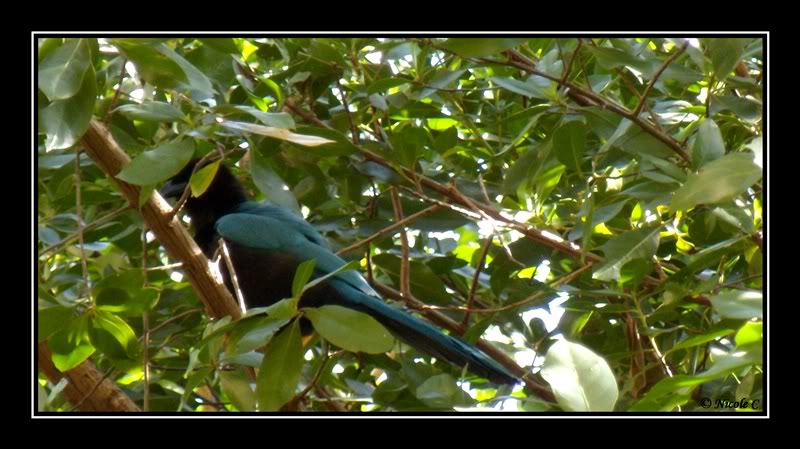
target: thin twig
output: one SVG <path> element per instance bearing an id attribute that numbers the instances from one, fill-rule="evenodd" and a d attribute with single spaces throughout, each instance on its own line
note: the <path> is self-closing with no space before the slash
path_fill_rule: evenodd
<path id="1" fill-rule="evenodd" d="M 117 88 L 110 104 L 103 122 L 107 126 L 112 117 L 114 109 L 115 108 L 119 98 L 123 82 L 126 69 L 127 58 L 123 58 L 120 72 L 118 78 Z"/>
<path id="2" fill-rule="evenodd" d="M 168 319 L 156 326 L 150 330 L 150 334 L 153 334 L 170 324 L 171 324 L 191 314 L 203 312 L 205 310 L 202 308 L 194 308 L 183 312 Z"/>
<path id="3" fill-rule="evenodd" d="M 349 105 L 347 101 L 346 96 L 339 79 L 337 79 L 336 82 L 340 95 L 342 104 L 344 108 L 351 132 L 351 137 L 353 144 L 358 145 L 359 141 L 357 129 L 354 123 L 351 112 L 349 109 Z"/>
<path id="4" fill-rule="evenodd" d="M 128 211 L 131 207 L 127 204 L 118 209 L 82 227 L 84 232 L 88 231 L 107 223 Z M 43 250 L 38 254 L 38 258 L 50 253 L 56 252 L 73 241 L 79 239 L 79 233 L 77 232 Z"/>
<path id="5" fill-rule="evenodd" d="M 670 136 L 658 130 L 655 126 L 628 110 L 624 107 L 609 99 L 567 81 L 562 83 L 560 78 L 548 74 L 541 71 L 530 65 L 512 60 L 510 61 L 504 61 L 486 58 L 480 58 L 478 62 L 516 67 L 527 72 L 556 82 L 570 89 L 570 92 L 595 102 L 616 113 L 632 121 L 645 131 L 664 143 L 674 152 L 686 161 L 690 161 L 690 157 L 684 148 Z"/>
<path id="6" fill-rule="evenodd" d="M 633 115 L 638 116 L 645 104 L 647 98 L 652 90 L 653 86 L 661 75 L 671 63 L 685 51 L 688 45 L 688 39 L 682 46 L 667 59 L 655 73 L 645 89 L 637 106 L 633 111 Z"/>
<path id="7" fill-rule="evenodd" d="M 473 306 L 481 272 L 485 264 L 485 261 L 492 243 L 493 237 L 488 237 L 482 248 L 476 268 L 474 273 L 466 307 L 467 310 L 462 321 L 462 324 L 465 328 L 469 326 L 469 320 L 471 312 Z"/>
<path id="8" fill-rule="evenodd" d="M 409 245 L 407 235 L 405 229 L 400 231 L 402 258 L 400 268 L 400 291 L 404 294 L 410 294 L 410 272 L 409 249 Z M 398 223 L 403 220 L 403 213 L 402 206 L 399 195 L 396 188 L 392 187 L 390 190 L 394 212 L 395 219 Z"/>
<path id="9" fill-rule="evenodd" d="M 570 72 L 574 61 L 578 55 L 582 45 L 582 40 L 578 39 L 576 47 L 571 56 L 564 70 L 562 77 L 562 84 L 567 81 Z M 560 46 L 559 49 L 560 52 Z M 563 56 L 562 59 L 563 61 Z"/>
<path id="10" fill-rule="evenodd" d="M 221 254 L 225 262 L 229 275 L 234 287 L 237 299 L 239 303 L 240 308 L 243 313 L 247 310 L 244 299 L 243 294 L 239 286 L 238 282 L 238 278 L 234 269 L 227 246 L 224 241 L 220 238 L 220 244 Z"/>
<path id="11" fill-rule="evenodd" d="M 635 94 L 641 102 L 644 97 L 642 93 L 641 95 L 638 91 L 630 82 L 621 70 L 617 68 L 616 72 L 618 73 L 619 77 L 632 93 Z M 663 132 L 664 130 L 660 124 L 657 117 L 647 103 L 645 101 L 644 106 L 652 120 L 654 125 L 658 128 Z"/>
<path id="12" fill-rule="evenodd" d="M 397 221 L 391 225 L 378 231 L 370 236 L 337 251 L 336 254 L 340 256 L 361 247 L 382 237 L 398 229 L 406 226 L 442 208 L 439 204 L 434 204 L 434 205 L 406 217 L 399 221 Z"/>

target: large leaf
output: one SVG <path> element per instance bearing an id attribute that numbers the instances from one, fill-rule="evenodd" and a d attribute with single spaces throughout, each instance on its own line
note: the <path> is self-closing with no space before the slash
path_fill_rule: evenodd
<path id="1" fill-rule="evenodd" d="M 416 388 L 415 395 L 417 398 L 430 407 L 439 409 L 444 408 L 451 408 L 455 406 L 467 406 L 471 405 L 475 402 L 463 389 L 459 387 L 454 378 L 448 374 L 440 374 L 429 378 Z"/>
<path id="2" fill-rule="evenodd" d="M 762 318 L 763 312 L 763 298 L 762 293 L 758 291 L 740 290 L 728 290 L 710 297 L 711 302 L 715 310 L 724 318 L 741 319 Z"/>
<path id="3" fill-rule="evenodd" d="M 72 39 L 51 53 L 40 63 L 37 75 L 38 88 L 42 90 L 50 101 L 61 100 L 69 98 L 76 94 L 80 90 L 84 77 L 91 62 L 89 45 L 86 39 Z"/>
<path id="4" fill-rule="evenodd" d="M 303 309 L 304 314 L 312 321 L 315 330 L 324 338 L 337 346 L 352 352 L 362 352 L 374 354 L 384 353 L 390 351 L 394 344 L 394 339 L 385 328 L 371 317 L 361 312 L 339 306 L 330 305 L 317 308 L 309 308 Z"/>
<path id="5" fill-rule="evenodd" d="M 257 186 L 266 196 L 268 200 L 272 201 L 278 205 L 291 210 L 299 215 L 300 213 L 300 207 L 295 197 L 283 179 L 277 174 L 273 168 L 270 160 L 259 151 L 251 151 L 251 173 L 253 181 Z"/>
<path id="6" fill-rule="evenodd" d="M 705 41 L 711 60 L 714 71 L 714 75 L 717 80 L 724 80 L 733 70 L 740 60 L 744 47 L 749 39 L 741 38 L 715 38 L 717 37 Z"/>
<path id="7" fill-rule="evenodd" d="M 90 335 L 93 345 L 103 352 L 107 356 L 115 358 L 126 358 L 134 355 L 138 342 L 134 332 L 126 322 L 114 314 L 99 310 L 95 314 L 92 324 Z"/>
<path id="8" fill-rule="evenodd" d="M 676 210 L 688 210 L 698 204 L 710 204 L 722 202 L 733 198 L 743 192 L 761 178 L 763 172 L 753 161 L 753 155 L 745 153 L 732 153 L 711 162 L 702 167 L 698 173 L 690 175 L 686 183 L 675 192 L 671 202 L 671 209 Z"/>
<path id="9" fill-rule="evenodd" d="M 52 353 L 52 360 L 57 369 L 62 372 L 66 372 L 82 363 L 95 352 L 95 348 L 91 343 L 89 339 L 88 330 L 89 321 L 88 316 L 84 315 L 71 321 L 68 326 L 55 334 L 48 341 L 48 347 Z"/>
<path id="10" fill-rule="evenodd" d="M 566 411 L 613 411 L 619 394 L 616 380 L 612 371 L 604 359 L 584 346 L 564 340 L 558 340 L 547 352 L 541 371 L 541 375 L 550 385 L 560 406 Z"/>
<path id="11" fill-rule="evenodd" d="M 68 148 L 78 142 L 88 128 L 91 120 L 96 98 L 97 90 L 94 67 L 90 66 L 85 72 L 78 92 L 70 98 L 51 102 L 45 109 L 40 110 L 41 125 L 46 134 L 45 144 L 48 151 Z"/>
<path id="12" fill-rule="evenodd" d="M 220 380 L 220 384 L 223 390 L 239 411 L 256 411 L 256 399 L 245 370 L 241 368 L 233 371 L 219 370 Z"/>
<path id="13" fill-rule="evenodd" d="M 692 148 L 692 166 L 696 169 L 701 167 L 714 160 L 716 160 L 724 156 L 725 152 L 724 142 L 719 128 L 715 122 L 711 119 L 705 119 L 698 128 L 698 132 Z"/>
<path id="14" fill-rule="evenodd" d="M 132 119 L 139 120 L 163 122 L 171 122 L 185 120 L 184 114 L 169 103 L 154 101 L 150 101 L 140 104 L 131 104 L 120 106 L 115 110 Z"/>
<path id="15" fill-rule="evenodd" d="M 659 235 L 660 227 L 654 228 L 645 228 L 627 232 L 610 240 L 603 245 L 603 251 L 605 255 L 605 261 L 594 269 L 593 278 L 607 281 L 619 279 L 621 270 L 625 264 L 634 260 L 642 259 L 648 261 L 655 255 L 659 245 Z"/>
<path id="16" fill-rule="evenodd" d="M 490 56 L 515 47 L 528 40 L 525 38 L 463 38 L 462 37 L 449 39 L 440 45 L 444 48 L 464 57 L 481 57 Z"/>
<path id="17" fill-rule="evenodd" d="M 293 397 L 301 375 L 304 361 L 299 321 L 295 321 L 274 338 L 265 352 L 261 366 L 258 373 L 256 385 L 256 392 L 258 400 L 258 410 L 263 411 L 277 411 Z"/>
<path id="18" fill-rule="evenodd" d="M 579 172 L 581 171 L 582 158 L 586 149 L 586 138 L 587 130 L 583 123 L 576 121 L 572 121 L 566 123 L 557 129 L 554 135 L 553 148 L 556 156 L 559 161 L 567 167 Z"/>
<path id="19" fill-rule="evenodd" d="M 143 153 L 132 160 L 116 177 L 121 180 L 136 185 L 149 185 L 163 182 L 179 173 L 189 162 L 194 154 L 194 145 L 192 139 L 183 139 L 170 142 Z"/>
<path id="20" fill-rule="evenodd" d="M 499 86 L 510 91 L 527 97 L 543 99 L 551 99 L 555 97 L 555 83 L 543 77 L 535 75 L 531 75 L 524 82 L 513 78 L 491 77 L 490 80 Z"/>
<path id="21" fill-rule="evenodd" d="M 248 123 L 225 120 L 220 123 L 230 129 L 256 134 L 288 141 L 297 144 L 310 147 L 314 147 L 327 144 L 335 143 L 335 141 L 328 139 L 311 135 L 297 134 L 282 128 L 271 127 Z"/>

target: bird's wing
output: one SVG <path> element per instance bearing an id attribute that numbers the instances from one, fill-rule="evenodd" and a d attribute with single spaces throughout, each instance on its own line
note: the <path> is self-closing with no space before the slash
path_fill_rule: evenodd
<path id="1" fill-rule="evenodd" d="M 235 212 L 260 216 L 276 220 L 289 227 L 294 229 L 302 234 L 308 240 L 324 248 L 329 249 L 329 244 L 325 238 L 311 225 L 307 221 L 284 208 L 249 201 L 238 206 Z"/>
<path id="2" fill-rule="evenodd" d="M 218 220 L 215 226 L 218 233 L 226 240 L 253 249 L 271 252 L 279 252 L 299 263 L 311 259 L 315 260 L 315 277 L 320 277 L 332 272 L 344 266 L 346 262 L 326 248 L 309 239 L 307 234 L 300 229 L 287 225 L 286 221 L 267 214 L 236 213 L 227 215 Z M 359 273 L 351 270 L 338 273 L 336 277 L 364 293 L 377 297 L 378 295 Z"/>

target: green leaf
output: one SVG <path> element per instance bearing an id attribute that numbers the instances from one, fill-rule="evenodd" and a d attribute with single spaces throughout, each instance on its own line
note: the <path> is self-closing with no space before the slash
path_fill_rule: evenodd
<path id="1" fill-rule="evenodd" d="M 684 349 L 700 345 L 729 335 L 736 330 L 728 328 L 724 328 L 701 335 L 690 337 L 680 342 L 671 348 L 670 348 L 668 352 L 673 352 L 677 350 Z"/>
<path id="2" fill-rule="evenodd" d="M 316 261 L 314 258 L 301 263 L 296 270 L 292 285 L 292 294 L 293 298 L 299 298 L 302 292 L 304 287 L 308 282 L 314 272 Z"/>
<path id="3" fill-rule="evenodd" d="M 403 78 L 391 77 L 377 80 L 371 83 L 367 89 L 367 93 L 370 95 L 384 92 L 392 88 L 407 84 L 412 82 L 412 80 Z"/>
<path id="4" fill-rule="evenodd" d="M 78 92 L 70 98 L 51 102 L 45 109 L 39 111 L 42 128 L 46 134 L 45 143 L 47 150 L 66 149 L 77 143 L 88 128 L 93 114 L 97 91 L 94 68 L 90 66 L 85 72 Z"/>
<path id="5" fill-rule="evenodd" d="M 250 385 L 250 381 L 244 369 L 240 369 L 229 371 L 222 370 L 218 371 L 220 376 L 220 385 L 222 389 L 239 411 L 256 411 L 256 399 L 253 391 Z"/>
<path id="6" fill-rule="evenodd" d="M 563 340 L 559 340 L 549 348 L 541 370 L 541 375 L 550 385 L 560 406 L 566 411 L 613 411 L 619 394 L 616 380 L 612 371 L 604 359 L 582 345 Z"/>
<path id="7" fill-rule="evenodd" d="M 425 298 L 426 302 L 433 304 L 444 304 L 450 301 L 451 297 L 446 291 L 442 282 L 432 271 L 428 266 L 415 261 L 410 261 L 410 279 L 412 294 L 417 297 L 421 298 Z M 400 259 L 391 254 L 383 253 L 373 257 L 373 262 L 384 271 L 395 281 L 399 280 L 400 266 Z"/>
<path id="8" fill-rule="evenodd" d="M 65 372 L 77 366 L 82 363 L 95 352 L 95 349 L 89 340 L 88 331 L 89 320 L 87 314 L 73 320 L 63 329 L 54 334 L 48 341 L 48 348 L 51 350 L 53 363 L 59 371 Z"/>
<path id="9" fill-rule="evenodd" d="M 92 321 L 92 328 L 90 334 L 93 345 L 109 357 L 118 358 L 132 357 L 138 344 L 135 334 L 128 324 L 124 320 L 113 314 L 105 311 L 97 310 Z"/>
<path id="10" fill-rule="evenodd" d="M 710 162 L 719 159 L 725 155 L 725 147 L 722 135 L 718 126 L 712 119 L 708 118 L 703 121 L 698 128 L 697 136 L 692 147 L 692 168 L 696 170 Z"/>
<path id="11" fill-rule="evenodd" d="M 150 287 L 144 288 L 138 286 L 133 290 L 125 290 L 121 288 L 113 287 L 95 288 L 95 300 L 98 310 L 115 313 L 122 313 L 126 315 L 140 315 L 144 312 L 153 308 L 158 301 L 160 293 L 158 289 Z"/>
<path id="12" fill-rule="evenodd" d="M 603 68 L 611 70 L 623 66 L 631 67 L 642 73 L 646 79 L 651 78 L 660 64 L 657 60 L 645 60 L 619 49 L 593 46 L 588 46 L 587 49 L 594 55 L 598 62 Z"/>
<path id="13" fill-rule="evenodd" d="M 128 183 L 141 186 L 160 183 L 176 175 L 189 163 L 194 154 L 194 143 L 192 139 L 182 139 L 173 141 L 144 152 L 135 158 L 119 172 L 117 178 Z"/>
<path id="14" fill-rule="evenodd" d="M 454 125 L 441 132 L 435 139 L 434 142 L 434 148 L 437 152 L 442 153 L 451 148 L 455 147 L 458 143 L 458 134 L 457 129 Z"/>
<path id="15" fill-rule="evenodd" d="M 741 38 L 714 38 L 704 40 L 709 53 L 714 71 L 714 76 L 716 80 L 722 81 L 731 73 L 740 60 L 743 51 L 746 44 L 749 39 Z"/>
<path id="16" fill-rule="evenodd" d="M 572 121 L 566 123 L 557 129 L 554 135 L 554 140 L 553 145 L 555 154 L 558 160 L 567 167 L 579 172 L 581 171 L 582 158 L 586 149 L 586 138 L 587 130 L 585 125 L 581 122 L 576 121 Z"/>
<path id="17" fill-rule="evenodd" d="M 483 57 L 490 56 L 515 47 L 527 41 L 527 38 L 451 38 L 441 44 L 442 48 L 453 52 L 463 57 Z"/>
<path id="18" fill-rule="evenodd" d="M 198 170 L 190 177 L 190 186 L 193 197 L 200 197 L 208 188 L 216 175 L 222 160 L 217 160 Z"/>
<path id="19" fill-rule="evenodd" d="M 129 104 L 118 107 L 116 111 L 121 113 L 131 119 L 147 121 L 168 122 L 180 121 L 185 120 L 184 114 L 179 110 L 169 103 L 154 101 L 148 101 L 141 104 Z"/>
<path id="20" fill-rule="evenodd" d="M 46 340 L 47 338 L 60 331 L 70 324 L 73 318 L 75 313 L 73 309 L 60 306 L 55 306 L 37 310 L 37 334 L 39 342 Z"/>
<path id="21" fill-rule="evenodd" d="M 719 294 L 709 297 L 714 308 L 723 318 L 740 319 L 762 318 L 763 312 L 763 299 L 762 292 L 746 290 L 728 290 Z"/>
<path id="22" fill-rule="evenodd" d="M 174 61 L 181 69 L 185 76 L 188 83 L 184 87 L 189 89 L 194 97 L 199 100 L 213 98 L 214 94 L 213 86 L 208 78 L 188 61 L 163 44 L 160 44 L 154 47 L 158 52 Z"/>
<path id="23" fill-rule="evenodd" d="M 429 378 L 416 388 L 415 395 L 417 398 L 428 406 L 437 409 L 442 409 L 451 408 L 455 406 L 468 406 L 476 403 L 467 393 L 458 386 L 455 379 L 450 374 L 440 374 Z"/>
<path id="24" fill-rule="evenodd" d="M 79 92 L 90 64 L 90 49 L 86 39 L 72 39 L 51 53 L 40 63 L 37 74 L 37 85 L 47 97 L 51 101 L 68 99 Z"/>
<path id="25" fill-rule="evenodd" d="M 748 344 L 761 342 L 763 338 L 763 322 L 757 322 L 749 321 L 744 324 L 736 334 L 735 339 L 737 346 L 743 346 Z"/>
<path id="26" fill-rule="evenodd" d="M 745 153 L 732 153 L 711 162 L 702 167 L 698 173 L 690 175 L 686 183 L 675 192 L 671 202 L 671 209 L 676 210 L 687 210 L 699 204 L 710 204 L 722 202 L 733 198 L 747 189 L 762 177 L 762 170 L 753 161 L 753 155 Z"/>
<path id="27" fill-rule="evenodd" d="M 394 339 L 385 328 L 371 317 L 361 312 L 339 306 L 324 306 L 319 308 L 304 308 L 303 312 L 313 324 L 315 330 L 324 338 L 335 345 L 352 352 L 363 352 L 373 354 L 386 353 L 394 347 Z"/>
<path id="28" fill-rule="evenodd" d="M 490 80 L 499 86 L 514 93 L 532 98 L 545 99 L 553 99 L 555 95 L 555 83 L 543 77 L 535 75 L 531 75 L 524 82 L 513 78 L 495 77 L 491 77 Z"/>
<path id="29" fill-rule="evenodd" d="M 295 197 L 283 179 L 275 172 L 269 159 L 263 155 L 261 151 L 251 151 L 251 166 L 250 166 L 252 178 L 257 187 L 265 194 L 268 199 L 278 205 L 293 211 L 295 214 L 300 215 L 300 206 Z"/>
<path id="30" fill-rule="evenodd" d="M 233 329 L 229 335 L 226 348 L 226 355 L 230 355 L 241 354 L 261 348 L 267 344 L 275 333 L 288 323 L 289 319 L 276 319 L 271 316 L 259 317 L 240 321 Z"/>
<path id="31" fill-rule="evenodd" d="M 291 129 L 295 128 L 295 123 L 290 114 L 284 112 L 274 113 L 263 112 L 258 109 L 248 106 L 244 106 L 236 105 L 235 108 L 251 115 L 267 126 L 284 129 Z"/>
<path id="32" fill-rule="evenodd" d="M 151 45 L 141 45 L 139 40 L 112 39 L 111 43 L 120 49 L 121 52 L 135 65 L 137 73 L 145 82 L 164 89 L 176 88 L 188 81 L 187 75 L 181 67 L 177 63 L 167 56 L 159 52 Z"/>
<path id="33" fill-rule="evenodd" d="M 327 144 L 335 143 L 335 141 L 328 139 L 311 135 L 297 134 L 282 128 L 271 127 L 248 123 L 225 120 L 220 124 L 230 129 L 261 135 L 291 142 L 300 145 L 310 147 L 314 147 Z"/>
<path id="34" fill-rule="evenodd" d="M 293 397 L 301 376 L 304 363 L 299 319 L 295 321 L 274 338 L 265 352 L 263 360 L 257 376 L 256 391 L 259 411 L 277 411 Z"/>
<path id="35" fill-rule="evenodd" d="M 229 38 L 203 38 L 198 40 L 199 41 L 215 50 L 223 53 L 240 55 L 240 51 L 238 47 L 235 43 L 233 39 Z"/>
<path id="36" fill-rule="evenodd" d="M 603 250 L 606 260 L 594 269 L 593 278 L 607 281 L 619 279 L 621 270 L 624 265 L 633 260 L 642 259 L 649 261 L 655 255 L 659 245 L 659 237 L 660 227 L 646 228 L 626 232 L 610 240 L 603 245 Z"/>

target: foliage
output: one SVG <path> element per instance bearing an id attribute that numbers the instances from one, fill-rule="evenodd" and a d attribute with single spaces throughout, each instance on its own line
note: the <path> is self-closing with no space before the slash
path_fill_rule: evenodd
<path id="1" fill-rule="evenodd" d="M 684 39 L 668 38 L 384 38 L 357 36 L 346 38 L 38 38 L 38 340 L 47 341 L 57 368 L 66 370 L 90 359 L 140 406 L 148 388 L 150 411 L 265 410 L 431 411 L 494 408 L 508 410 L 729 411 L 703 407 L 702 397 L 717 401 L 762 398 L 762 97 L 763 43 L 760 37 Z M 143 200 L 190 160 L 221 148 L 229 150 L 225 162 L 245 183 L 253 198 L 270 200 L 303 215 L 339 249 L 373 235 L 396 220 L 389 187 L 397 187 L 404 217 L 422 210 L 435 198 L 450 204 L 407 225 L 411 294 L 460 323 L 465 314 L 457 308 L 472 305 L 466 340 L 487 339 L 555 393 L 551 403 L 528 385 L 503 389 L 396 342 L 374 320 L 338 307 L 305 310 L 297 304 L 314 263 L 298 268 L 293 296 L 265 310 L 254 310 L 238 321 L 208 319 L 180 270 L 147 231 L 137 210 L 118 211 L 127 203 L 114 184 L 84 153 L 75 159 L 91 117 L 106 121 L 112 137 L 133 159 L 117 178 L 143 187 Z M 403 254 L 399 231 L 393 231 L 343 256 L 354 262 L 345 269 L 371 270 L 375 281 L 400 289 Z M 68 410 L 60 389 L 40 374 L 40 405 L 48 410 Z M 192 194 L 202 194 L 218 166 L 213 165 L 192 178 Z M 301 340 L 298 317 L 310 320 L 319 333 L 309 341 Z M 143 349 L 144 313 L 149 324 L 149 347 Z M 143 381 L 145 352 L 150 368 L 149 385 Z M 588 263 L 591 268 L 560 282 Z"/>

